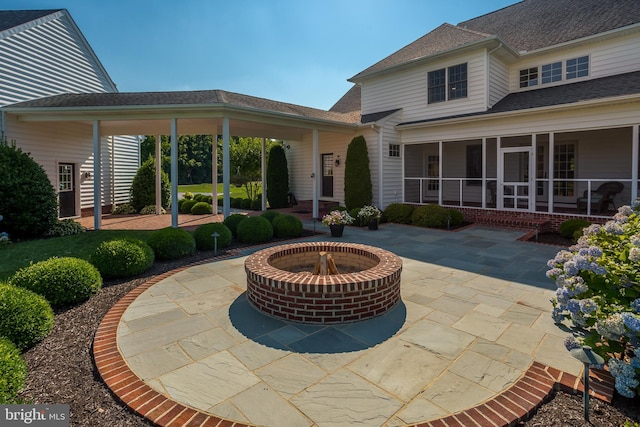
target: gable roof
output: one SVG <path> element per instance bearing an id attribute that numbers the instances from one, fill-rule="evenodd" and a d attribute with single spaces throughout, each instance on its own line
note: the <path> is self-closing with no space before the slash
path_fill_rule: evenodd
<path id="1" fill-rule="evenodd" d="M 354 84 L 347 93 L 340 98 L 329 110 L 329 111 L 342 113 L 357 112 L 361 111 L 361 87 Z"/>
<path id="2" fill-rule="evenodd" d="M 0 32 L 25 24 L 51 14 L 59 11 L 62 9 L 53 9 L 51 10 L 0 10 Z"/>
<path id="3" fill-rule="evenodd" d="M 506 96 L 487 111 L 400 123 L 398 126 L 437 122 L 451 119 L 486 115 L 562 105 L 572 104 L 606 98 L 632 96 L 640 97 L 640 71 L 627 73 L 567 84 L 533 90 L 511 93 Z"/>
<path id="4" fill-rule="evenodd" d="M 520 2 L 487 14 L 459 23 L 458 27 L 479 31 L 495 35 L 519 52 L 531 51 L 617 29 L 640 22 L 640 0 L 525 0 Z"/>

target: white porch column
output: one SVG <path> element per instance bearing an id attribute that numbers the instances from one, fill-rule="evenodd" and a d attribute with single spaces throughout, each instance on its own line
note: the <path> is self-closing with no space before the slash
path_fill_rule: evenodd
<path id="1" fill-rule="evenodd" d="M 223 165 L 222 163 L 223 171 L 223 217 L 226 218 L 230 215 L 230 162 L 229 121 L 229 117 L 223 117 L 223 127 L 222 131 L 223 141 Z"/>
<path id="2" fill-rule="evenodd" d="M 638 198 L 638 168 L 640 145 L 639 137 L 640 131 L 640 125 L 633 125 L 632 128 L 632 174 L 631 197 L 630 204 Z"/>
<path id="3" fill-rule="evenodd" d="M 155 179 L 155 186 L 156 208 L 156 214 L 161 214 L 162 210 L 161 179 L 162 163 L 161 140 L 161 135 L 156 135 L 155 156 L 155 168 L 156 172 Z"/>
<path id="4" fill-rule="evenodd" d="M 487 176 L 487 162 L 486 143 L 487 145 L 486 137 L 482 137 L 482 150 L 481 154 L 482 158 L 482 193 L 481 204 L 483 208 L 486 208 L 486 200 L 487 184 L 486 180 Z"/>
<path id="5" fill-rule="evenodd" d="M 313 218 L 318 218 L 319 216 L 318 186 L 319 178 L 318 180 L 319 168 L 319 133 L 317 129 L 313 129 L 313 158 L 312 177 L 313 181 L 312 204 L 312 210 Z"/>
<path id="6" fill-rule="evenodd" d="M 172 117 L 171 122 L 171 198 L 171 202 L 172 228 L 178 228 L 178 197 L 177 193 L 178 173 L 178 138 L 177 119 Z"/>
<path id="7" fill-rule="evenodd" d="M 217 161 L 217 134 L 212 135 L 212 205 L 213 213 L 217 215 L 218 209 L 218 204 L 217 197 L 218 199 L 217 186 L 217 178 L 218 174 Z"/>
<path id="8" fill-rule="evenodd" d="M 438 189 L 438 204 L 441 205 L 443 204 L 443 184 L 442 180 L 443 162 L 443 141 L 438 141 L 438 155 L 439 167 L 438 174 L 439 172 L 438 179 L 439 184 Z M 421 194 L 420 195 L 420 201 L 422 204 L 423 191 L 422 184 L 420 187 Z"/>
<path id="9" fill-rule="evenodd" d="M 532 152 L 529 156 L 533 156 L 533 161 L 529 157 L 528 161 L 530 166 L 532 162 L 533 164 L 533 169 L 529 171 L 529 210 L 536 212 L 537 185 L 536 166 L 537 140 L 537 134 L 531 134 L 531 140 Z"/>
<path id="10" fill-rule="evenodd" d="M 102 190 L 101 181 L 102 183 L 101 174 L 101 150 L 100 127 L 100 120 L 94 120 L 93 125 L 93 160 L 94 190 L 93 194 L 94 202 L 94 229 L 97 230 L 101 229 L 101 223 L 102 209 L 101 202 Z"/>
<path id="11" fill-rule="evenodd" d="M 555 133 L 551 132 L 549 133 L 548 168 L 548 190 L 547 188 L 548 196 L 548 203 L 549 207 L 548 212 L 553 214 L 554 206 L 554 181 L 554 162 L 553 160 L 555 155 L 554 151 L 555 147 L 554 138 Z"/>
<path id="12" fill-rule="evenodd" d="M 378 134 L 378 139 L 377 143 L 378 149 L 378 205 L 381 210 L 384 206 L 384 193 L 383 189 L 384 187 L 383 164 L 383 131 L 384 127 L 382 126 L 377 130 Z"/>
<path id="13" fill-rule="evenodd" d="M 262 187 L 261 208 L 262 211 L 266 211 L 266 201 L 267 203 L 266 196 L 267 187 L 266 172 L 267 167 L 266 164 L 266 138 L 262 137 L 262 143 L 261 147 L 262 151 L 261 156 L 261 176 L 262 184 L 261 182 Z"/>
<path id="14" fill-rule="evenodd" d="M 497 179 L 496 188 L 496 209 L 502 210 L 504 206 L 503 201 L 503 183 L 504 179 L 503 175 L 504 171 L 503 166 L 503 156 L 501 152 L 501 138 L 499 135 L 496 139 L 496 159 L 497 171 L 496 175 Z"/>

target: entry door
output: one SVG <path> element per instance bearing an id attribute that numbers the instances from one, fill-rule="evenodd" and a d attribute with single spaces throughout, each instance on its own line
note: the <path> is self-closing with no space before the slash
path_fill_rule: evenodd
<path id="1" fill-rule="evenodd" d="M 76 216 L 76 205 L 75 164 L 61 163 L 59 165 L 59 174 L 58 178 L 59 188 L 59 214 L 61 218 Z"/>
<path id="2" fill-rule="evenodd" d="M 531 210 L 533 206 L 533 186 L 534 156 L 531 147 L 502 148 L 502 181 L 500 187 L 498 205 L 498 209 L 517 210 Z"/>
<path id="3" fill-rule="evenodd" d="M 327 154 L 322 154 L 322 186 L 321 197 L 333 198 L 333 194 L 333 153 L 329 153 Z"/>

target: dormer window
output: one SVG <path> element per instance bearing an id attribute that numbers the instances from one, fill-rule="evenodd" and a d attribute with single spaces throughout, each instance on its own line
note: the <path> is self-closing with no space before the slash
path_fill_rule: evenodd
<path id="1" fill-rule="evenodd" d="M 541 80 L 542 84 L 545 84 L 563 80 L 562 79 L 562 62 L 554 62 L 556 63 L 542 65 L 541 69 L 542 73 Z"/>
<path id="2" fill-rule="evenodd" d="M 520 88 L 535 86 L 538 84 L 538 67 L 529 68 L 520 70 Z"/>
<path id="3" fill-rule="evenodd" d="M 466 63 L 428 72 L 428 104 L 467 97 L 467 64 Z"/>
<path id="4" fill-rule="evenodd" d="M 589 74 L 589 57 L 587 56 L 566 60 L 566 79 L 571 79 L 588 76 Z"/>

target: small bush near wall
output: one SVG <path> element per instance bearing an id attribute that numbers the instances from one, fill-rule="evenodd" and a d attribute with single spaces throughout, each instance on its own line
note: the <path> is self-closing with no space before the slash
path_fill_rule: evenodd
<path id="1" fill-rule="evenodd" d="M 570 219 L 572 220 L 567 220 L 561 223 L 559 227 L 559 232 L 562 236 L 573 239 L 578 240 L 576 239 L 582 235 L 582 230 L 587 227 L 591 225 L 591 222 L 581 219 Z"/>
<path id="2" fill-rule="evenodd" d="M 102 287 L 102 279 L 98 270 L 87 261 L 77 258 L 63 257 L 61 258 L 53 258 L 36 263 L 17 271 L 10 281 L 11 285 L 25 288 L 44 296 L 51 305 L 56 306 L 78 303 L 87 299 Z"/>
<path id="3" fill-rule="evenodd" d="M 382 222 L 388 222 L 406 224 L 411 224 L 411 220 L 412 216 L 415 206 L 406 204 L 398 203 L 392 203 L 385 208 L 382 214 Z"/>
<path id="4" fill-rule="evenodd" d="M 101 243 L 90 256 L 90 261 L 98 270 L 104 278 L 129 277 L 142 273 L 152 266 L 155 258 L 152 248 L 141 240 L 131 239 L 118 239 Z"/>
<path id="5" fill-rule="evenodd" d="M 228 216 L 228 217 L 224 219 L 223 223 L 229 228 L 232 233 L 233 237 L 237 237 L 237 228 L 239 224 L 239 223 L 248 218 L 246 215 L 238 214 L 232 214 Z"/>
<path id="6" fill-rule="evenodd" d="M 17 394 L 24 386 L 27 376 L 27 369 L 26 364 L 23 360 L 19 350 L 8 338 L 0 337 L 0 404 L 10 404 L 15 403 Z"/>
<path id="7" fill-rule="evenodd" d="M 273 228 L 270 222 L 266 219 L 260 216 L 255 217 L 249 217 L 240 222 L 237 227 L 237 236 L 240 241 L 247 243 L 260 243 L 270 241 L 273 237 Z"/>
<path id="8" fill-rule="evenodd" d="M 177 259 L 194 254 L 196 247 L 195 240 L 192 234 L 182 229 L 178 228 L 167 227 L 163 229 L 158 230 L 151 235 L 148 241 L 148 245 L 152 248 L 157 259 L 167 260 Z"/>
<path id="9" fill-rule="evenodd" d="M 274 219 L 272 223 L 274 236 L 280 238 L 289 238 L 298 237 L 302 236 L 303 229 L 303 225 L 300 219 L 292 215 L 279 215 Z"/>
<path id="10" fill-rule="evenodd" d="M 433 204 L 419 206 L 414 209 L 412 216 L 412 225 L 423 227 L 438 228 L 446 228 L 449 217 L 449 211 L 445 208 L 439 205 Z"/>
<path id="11" fill-rule="evenodd" d="M 15 344 L 19 349 L 23 351 L 37 344 L 49 334 L 54 324 L 54 315 L 51 307 L 44 297 L 26 289 L 5 284 L 0 284 L 0 336 L 5 337 Z"/>
<path id="12" fill-rule="evenodd" d="M 198 226 L 194 233 L 194 238 L 196 242 L 196 248 L 199 250 L 210 250 L 214 249 L 214 239 L 212 235 L 214 233 L 218 233 L 217 242 L 217 248 L 223 248 L 229 246 L 232 239 L 232 234 L 230 229 L 222 223 L 209 223 Z"/>

